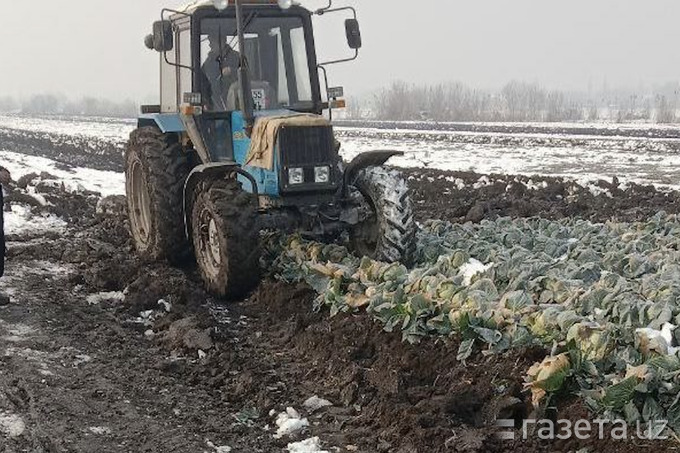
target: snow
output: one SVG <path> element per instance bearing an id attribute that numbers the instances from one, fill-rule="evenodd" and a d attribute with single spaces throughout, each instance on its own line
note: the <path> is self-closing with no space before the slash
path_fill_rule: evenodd
<path id="1" fill-rule="evenodd" d="M 303 405 L 307 410 L 313 413 L 325 407 L 329 407 L 334 405 L 330 401 L 322 399 L 315 395 L 315 396 L 311 397 L 304 402 Z"/>
<path id="2" fill-rule="evenodd" d="M 485 265 L 479 261 L 473 258 L 472 257 L 469 261 L 460 268 L 460 273 L 464 278 L 464 285 L 468 287 L 471 283 L 473 278 L 477 275 L 484 272 L 494 266 L 493 264 Z"/>
<path id="3" fill-rule="evenodd" d="M 319 437 L 314 437 L 300 442 L 292 443 L 288 444 L 287 449 L 289 453 L 330 453 L 326 450 L 322 450 Z"/>
<path id="4" fill-rule="evenodd" d="M 4 212 L 4 222 L 5 234 L 10 235 L 15 235 L 29 233 L 42 233 L 50 231 L 60 231 L 64 230 L 67 224 L 63 219 L 53 214 L 33 214 L 31 207 L 20 205 L 11 205 L 11 212 Z"/>
<path id="5" fill-rule="evenodd" d="M 131 132 L 136 126 L 137 121 L 133 119 L 116 119 L 100 117 L 70 117 L 66 116 L 30 117 L 19 115 L 12 115 L 2 114 L 0 118 L 0 127 L 8 129 L 83 137 L 121 142 L 125 141 Z"/>
<path id="6" fill-rule="evenodd" d="M 602 179 L 609 181 L 617 175 L 623 183 L 633 182 L 671 188 L 680 188 L 680 169 L 677 165 L 677 139 L 638 137 L 615 137 L 514 133 L 464 132 L 409 130 L 398 130 L 337 127 L 336 131 L 342 144 L 341 153 L 345 159 L 351 159 L 363 152 L 378 149 L 387 149 L 405 152 L 404 156 L 396 156 L 389 161 L 392 165 L 409 168 L 420 167 L 452 171 L 472 171 L 483 174 L 506 174 L 560 176 L 575 180 L 582 185 Z"/>
<path id="7" fill-rule="evenodd" d="M 677 127 L 647 124 L 563 123 L 466 123 L 471 131 L 449 131 L 433 130 L 445 123 L 401 122 L 398 129 L 336 127 L 335 131 L 342 144 L 341 155 L 348 161 L 363 152 L 378 149 L 390 149 L 404 152 L 405 156 L 392 158 L 390 164 L 400 167 L 419 167 L 457 171 L 473 171 L 483 174 L 506 174 L 558 176 L 570 178 L 587 188 L 590 182 L 600 180 L 611 181 L 613 176 L 618 176 L 624 186 L 629 183 L 653 184 L 658 187 L 676 189 L 680 188 L 680 168 L 677 164 L 677 149 L 680 139 L 648 137 Z M 104 140 L 123 145 L 136 125 L 136 121 L 104 118 L 70 117 L 45 117 L 31 118 L 14 115 L 0 115 L 0 128 L 5 128 Z M 15 175 L 33 171 L 47 171 L 66 180 L 81 184 L 87 189 L 100 192 L 104 195 L 124 194 L 124 177 L 122 173 L 96 171 L 79 168 L 72 172 L 55 169 L 53 161 L 23 155 L 24 162 L 17 162 L 19 155 L 0 150 L 0 161 Z M 465 186 L 462 180 L 446 178 L 460 189 Z M 491 127 L 507 127 L 507 132 L 488 132 Z M 576 135 L 585 129 L 592 129 L 592 135 Z M 528 184 L 529 189 L 540 188 L 541 184 Z M 604 129 L 612 136 L 597 135 Z M 523 128 L 531 128 L 531 132 L 517 132 Z M 631 131 L 635 131 L 636 136 L 629 136 Z M 479 180 L 478 185 L 487 183 Z M 486 130 L 473 130 L 478 127 Z"/>
<path id="8" fill-rule="evenodd" d="M 305 428 L 310 427 L 307 418 L 302 418 L 300 414 L 293 408 L 289 407 L 286 411 L 281 413 L 277 416 L 276 423 L 278 427 L 276 434 L 274 436 L 277 440 L 303 430 Z"/>
<path id="9" fill-rule="evenodd" d="M 0 150 L 0 164 L 9 170 L 13 179 L 17 180 L 22 176 L 32 173 L 46 172 L 56 177 L 59 184 L 63 183 L 68 191 L 79 191 L 86 190 L 100 193 L 104 196 L 125 194 L 125 178 L 123 173 L 97 170 L 80 167 L 65 170 L 56 162 L 49 159 L 17 153 L 9 151 Z"/>
<path id="10" fill-rule="evenodd" d="M 105 301 L 121 301 L 121 302 L 125 300 L 125 296 L 123 292 L 99 292 L 101 293 L 92 294 L 88 295 L 86 300 L 89 305 L 97 305 Z"/>
<path id="11" fill-rule="evenodd" d="M 636 333 L 640 338 L 644 338 L 646 340 L 646 344 L 654 346 L 656 351 L 666 355 L 676 356 L 680 351 L 680 347 L 673 347 L 674 337 L 674 332 L 678 327 L 669 323 L 665 323 L 660 330 L 649 328 L 642 328 L 636 329 Z M 657 346 L 660 349 L 656 349 Z"/>
<path id="12" fill-rule="evenodd" d="M 89 431 L 96 435 L 110 435 L 112 432 L 110 428 L 101 426 L 97 426 L 95 427 L 91 427 L 90 426 Z"/>
<path id="13" fill-rule="evenodd" d="M 170 313 L 172 309 L 172 305 L 171 303 L 164 300 L 165 299 L 161 299 L 158 301 L 158 305 L 163 307 L 162 308 L 168 313 Z"/>
<path id="14" fill-rule="evenodd" d="M 230 453 L 232 452 L 232 448 L 228 446 L 218 446 L 209 440 L 206 440 L 206 445 L 210 448 L 212 448 L 215 452 L 216 453 Z"/>
<path id="15" fill-rule="evenodd" d="M 7 412 L 0 411 L 0 432 L 2 432 L 7 436 L 11 438 L 15 438 L 21 436 L 24 432 L 26 428 L 25 423 L 22 418 L 14 414 Z"/>

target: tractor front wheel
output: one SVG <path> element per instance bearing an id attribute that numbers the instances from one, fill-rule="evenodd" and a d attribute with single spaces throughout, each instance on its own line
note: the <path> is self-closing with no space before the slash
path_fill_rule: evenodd
<path id="1" fill-rule="evenodd" d="M 219 297 L 234 299 L 245 295 L 256 286 L 259 280 L 259 232 L 256 227 L 256 201 L 254 196 L 242 190 L 240 183 L 234 179 L 204 181 L 197 185 L 194 195 L 191 221 L 193 245 L 199 270 L 208 292 Z"/>
<path id="2" fill-rule="evenodd" d="M 183 190 L 185 181 L 190 171 L 187 157 L 184 153 L 176 135 L 163 133 L 155 127 L 142 127 L 132 132 L 126 151 L 126 190 L 131 234 L 136 248 L 142 258 L 150 260 L 167 259 L 174 263 L 179 263 L 189 255 L 190 250 L 189 243 L 185 235 L 183 212 Z"/>
<path id="3" fill-rule="evenodd" d="M 407 264 L 412 260 L 416 245 L 415 240 L 416 226 L 407 184 L 399 172 L 381 167 L 369 167 L 359 172 L 353 185 L 370 213 L 369 217 L 350 231 L 352 247 L 357 254 L 386 262 L 401 262 Z"/>

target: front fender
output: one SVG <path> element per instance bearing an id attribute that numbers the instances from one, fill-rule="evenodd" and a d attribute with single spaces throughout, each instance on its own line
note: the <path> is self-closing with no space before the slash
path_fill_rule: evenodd
<path id="1" fill-rule="evenodd" d="M 226 178 L 231 173 L 236 173 L 246 178 L 251 183 L 254 196 L 258 198 L 258 189 L 257 184 L 252 175 L 242 169 L 236 162 L 229 161 L 227 162 L 216 162 L 199 165 L 192 169 L 184 184 L 183 199 L 183 208 L 185 228 L 185 233 L 189 239 L 191 236 L 191 196 L 199 182 L 208 179 Z"/>
<path id="2" fill-rule="evenodd" d="M 364 169 L 370 167 L 383 165 L 391 158 L 395 156 L 403 156 L 405 152 L 390 150 L 376 150 L 362 153 L 353 159 L 346 167 L 344 175 L 344 190 L 346 194 L 346 188 L 354 183 L 359 172 Z"/>

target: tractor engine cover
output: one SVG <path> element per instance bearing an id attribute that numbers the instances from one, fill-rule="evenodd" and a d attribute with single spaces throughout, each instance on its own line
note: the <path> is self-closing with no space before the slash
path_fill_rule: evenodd
<path id="1" fill-rule="evenodd" d="M 291 193 L 311 191 L 319 192 L 334 191 L 338 189 L 342 176 L 339 171 L 338 166 L 339 157 L 336 149 L 332 125 L 324 126 L 285 126 L 280 129 L 278 137 L 278 148 L 281 161 L 281 193 Z M 291 172 L 300 172 L 303 178 L 292 183 Z M 326 176 L 320 181 L 319 176 L 320 171 Z"/>

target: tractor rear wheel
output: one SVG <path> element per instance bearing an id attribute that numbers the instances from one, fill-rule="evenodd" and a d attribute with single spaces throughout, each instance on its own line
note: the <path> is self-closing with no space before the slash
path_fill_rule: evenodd
<path id="1" fill-rule="evenodd" d="M 174 263 L 179 263 L 189 255 L 190 247 L 185 233 L 183 213 L 183 194 L 184 184 L 190 171 L 188 160 L 175 134 L 163 134 L 157 127 L 142 127 L 132 132 L 126 151 L 126 190 L 131 233 L 136 249 L 142 258 L 152 260 L 166 259 Z"/>
<path id="2" fill-rule="evenodd" d="M 369 167 L 359 172 L 353 185 L 363 198 L 363 202 L 369 206 L 372 214 L 363 222 L 352 229 L 351 234 L 351 245 L 355 252 L 361 256 L 366 256 L 380 261 L 410 263 L 413 257 L 416 245 L 415 238 L 417 228 L 415 222 L 407 184 L 399 172 L 381 167 Z"/>
<path id="3" fill-rule="evenodd" d="M 233 299 L 244 296 L 256 286 L 259 281 L 259 261 L 260 255 L 259 232 L 256 227 L 256 216 L 257 202 L 254 196 L 242 190 L 241 185 L 236 179 L 226 179 L 201 182 L 197 186 L 193 198 L 193 205 L 191 221 L 192 237 L 198 268 L 208 291 L 216 296 Z"/>

